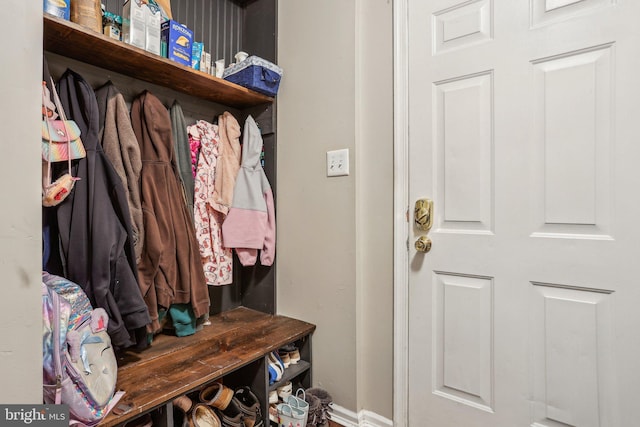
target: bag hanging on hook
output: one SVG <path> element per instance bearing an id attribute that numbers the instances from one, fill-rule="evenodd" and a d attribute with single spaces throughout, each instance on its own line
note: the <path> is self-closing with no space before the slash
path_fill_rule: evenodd
<path id="1" fill-rule="evenodd" d="M 81 131 L 75 122 L 67 119 L 52 81 L 53 95 L 58 114 L 60 119 L 53 119 L 54 115 L 50 117 L 49 110 L 51 103 L 46 86 L 43 81 L 43 111 L 42 134 L 42 158 L 47 161 L 56 162 L 83 158 L 87 155 L 85 149 L 80 137 Z"/>
<path id="2" fill-rule="evenodd" d="M 75 122 L 71 120 L 56 120 L 44 119 L 42 125 L 42 158 L 47 161 L 56 162 L 83 158 L 87 155 L 80 137 L 80 130 Z"/>
<path id="3" fill-rule="evenodd" d="M 55 206 L 64 201 L 73 189 L 75 182 L 80 179 L 72 176 L 71 165 L 72 158 L 79 158 L 87 156 L 79 137 L 80 132 L 75 122 L 66 120 L 66 117 L 62 108 L 52 78 L 51 82 L 58 111 L 62 120 L 49 120 L 49 115 L 44 107 L 48 105 L 46 91 L 46 85 L 43 81 L 43 159 L 47 161 L 46 181 L 43 183 L 42 196 L 43 206 L 48 207 Z M 67 160 L 68 164 L 68 172 L 52 182 L 51 162 L 61 160 Z M 63 134 L 65 143 L 54 144 L 53 138 L 55 134 L 61 139 Z M 72 135 L 77 135 L 74 146 L 71 141 Z M 45 159 L 44 155 L 44 147 L 46 143 L 48 147 Z M 73 130 L 66 122 L 71 122 L 77 131 Z M 59 123 L 59 126 L 49 126 L 49 123 Z M 73 157 L 74 152 L 81 157 Z M 45 142 L 45 123 L 47 129 Z M 81 151 L 77 151 L 77 147 L 82 147 Z M 54 157 L 62 159 L 53 161 Z M 59 131 L 55 131 L 52 129 L 58 129 Z"/>

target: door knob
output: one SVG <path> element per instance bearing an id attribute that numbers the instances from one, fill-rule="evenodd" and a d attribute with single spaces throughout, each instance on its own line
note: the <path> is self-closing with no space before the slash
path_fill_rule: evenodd
<path id="1" fill-rule="evenodd" d="M 430 238 L 426 236 L 420 236 L 416 241 L 414 245 L 415 249 L 419 252 L 426 253 L 430 251 L 432 244 L 432 242 Z"/>
<path id="2" fill-rule="evenodd" d="M 427 232 L 431 229 L 433 222 L 433 201 L 429 199 L 423 198 L 425 199 L 419 199 L 415 202 L 414 215 L 414 222 L 416 226 L 419 230 Z"/>

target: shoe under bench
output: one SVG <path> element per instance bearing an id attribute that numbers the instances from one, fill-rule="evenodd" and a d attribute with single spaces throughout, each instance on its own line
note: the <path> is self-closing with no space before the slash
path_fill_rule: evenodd
<path id="1" fill-rule="evenodd" d="M 140 352 L 128 350 L 118 354 L 118 370 L 117 389 L 126 392 L 119 404 L 119 409 L 126 408 L 124 413 L 111 413 L 100 423 L 100 427 L 109 427 L 123 424 L 147 413 L 152 413 L 155 425 L 169 427 L 173 425 L 173 414 L 172 399 L 196 390 L 210 382 L 224 378 L 222 382 L 232 387 L 248 385 L 260 400 L 264 416 L 268 422 L 267 392 L 279 384 L 269 384 L 268 365 L 268 353 L 290 343 L 295 343 L 301 353 L 301 361 L 283 377 L 279 383 L 296 378 L 308 387 L 311 383 L 311 335 L 315 329 L 315 325 L 285 316 L 268 314 L 243 307 L 239 307 L 210 317 L 211 324 L 191 336 L 179 337 L 161 334 L 155 337 L 151 346 Z"/>

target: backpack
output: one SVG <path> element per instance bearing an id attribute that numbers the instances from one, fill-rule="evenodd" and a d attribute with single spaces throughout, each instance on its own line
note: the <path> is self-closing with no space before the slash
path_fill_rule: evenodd
<path id="1" fill-rule="evenodd" d="M 124 393 L 115 391 L 117 375 L 117 362 L 107 330 L 108 317 L 104 309 L 93 309 L 84 291 L 76 284 L 64 278 L 43 272 L 42 286 L 43 334 L 43 390 L 44 402 L 48 404 L 65 404 L 69 405 L 70 424 L 93 426 L 99 423 L 115 405 Z"/>

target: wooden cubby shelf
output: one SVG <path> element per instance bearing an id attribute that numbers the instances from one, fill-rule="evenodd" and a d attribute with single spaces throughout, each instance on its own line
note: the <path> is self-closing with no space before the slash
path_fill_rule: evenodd
<path id="1" fill-rule="evenodd" d="M 101 427 L 115 426 L 166 404 L 176 397 L 196 390 L 205 384 L 233 373 L 254 362 L 260 363 L 269 352 L 276 350 L 284 345 L 309 336 L 316 329 L 313 324 L 284 316 L 268 314 L 240 307 L 211 317 L 211 324 L 195 334 L 187 337 L 178 337 L 160 334 L 155 338 L 151 347 L 141 352 L 127 351 L 118 355 L 118 373 L 117 388 L 126 392 L 121 402 L 131 406 L 131 410 L 119 416 L 111 414 L 101 423 Z M 300 364 L 300 369 L 309 369 L 309 363 Z M 256 388 L 256 394 L 264 395 Z"/>
<path id="2" fill-rule="evenodd" d="M 271 103 L 274 99 L 222 79 L 195 70 L 125 43 L 110 38 L 69 21 L 64 20 L 44 13 L 44 50 L 77 60 L 148 82 L 170 88 L 203 99 L 238 108 L 244 108 Z"/>

